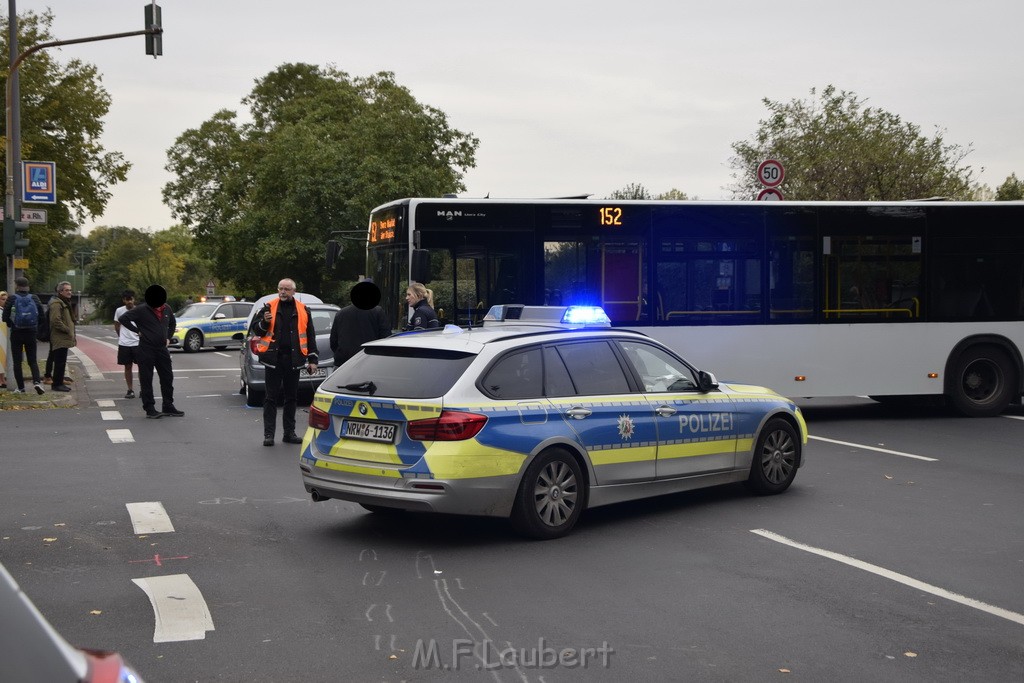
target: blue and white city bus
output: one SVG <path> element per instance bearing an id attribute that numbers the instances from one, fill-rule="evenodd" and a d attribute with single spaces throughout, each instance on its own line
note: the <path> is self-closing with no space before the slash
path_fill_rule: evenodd
<path id="1" fill-rule="evenodd" d="M 408 313 L 402 297 L 410 279 L 424 282 L 434 291 L 434 304 L 442 323 L 477 324 L 492 304 L 599 304 L 615 324 L 644 331 L 725 380 L 734 377 L 764 385 L 791 397 L 868 395 L 876 398 L 943 395 L 962 413 L 973 416 L 996 415 L 1021 398 L 1024 375 L 1024 202 L 685 202 L 570 199 L 505 199 L 411 198 L 390 202 L 371 211 L 367 244 L 367 272 L 382 289 L 383 305 L 397 329 Z"/>

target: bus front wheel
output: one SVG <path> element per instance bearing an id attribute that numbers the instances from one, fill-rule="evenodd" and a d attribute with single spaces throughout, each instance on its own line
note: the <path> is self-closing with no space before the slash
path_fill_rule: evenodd
<path id="1" fill-rule="evenodd" d="M 953 382 L 949 398 L 952 404 L 961 414 L 971 417 L 986 417 L 998 415 L 1006 409 L 1014 397 L 1017 386 L 1016 368 L 1008 354 L 1003 350 L 995 346 L 976 346 L 967 349 L 959 356 L 954 367 Z"/>

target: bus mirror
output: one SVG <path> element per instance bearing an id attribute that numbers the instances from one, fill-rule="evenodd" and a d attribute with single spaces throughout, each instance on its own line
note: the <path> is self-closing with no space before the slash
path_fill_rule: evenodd
<path id="1" fill-rule="evenodd" d="M 414 249 L 412 253 L 412 261 L 411 280 L 427 285 L 431 280 L 430 263 L 430 254 L 428 250 L 424 249 Z"/>
<path id="2" fill-rule="evenodd" d="M 326 247 L 326 266 L 328 269 L 332 268 L 343 250 L 342 246 L 337 240 L 328 240 Z"/>

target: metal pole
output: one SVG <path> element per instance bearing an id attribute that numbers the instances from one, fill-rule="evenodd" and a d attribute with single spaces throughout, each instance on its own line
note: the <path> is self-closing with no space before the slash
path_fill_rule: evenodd
<path id="1" fill-rule="evenodd" d="M 18 155 L 20 159 L 20 118 L 18 78 L 17 70 L 13 67 L 18 53 L 18 26 L 16 0 L 8 0 L 9 8 L 9 67 L 6 91 L 6 120 L 5 124 L 6 150 L 6 199 L 4 207 L 5 216 L 20 221 L 20 212 L 15 214 L 16 206 L 14 199 L 16 190 L 15 181 L 16 176 L 20 181 L 20 174 L 15 175 L 15 149 L 19 150 Z M 11 254 L 6 256 L 7 291 L 13 292 L 15 276 L 14 261 L 15 255 Z"/>

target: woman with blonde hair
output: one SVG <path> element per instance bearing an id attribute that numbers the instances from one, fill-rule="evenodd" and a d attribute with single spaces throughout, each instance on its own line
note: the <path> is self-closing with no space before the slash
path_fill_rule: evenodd
<path id="1" fill-rule="evenodd" d="M 433 292 L 421 283 L 411 282 L 406 291 L 405 301 L 413 311 L 404 330 L 425 329 L 431 329 L 439 327 L 439 320 L 433 308 Z"/>

